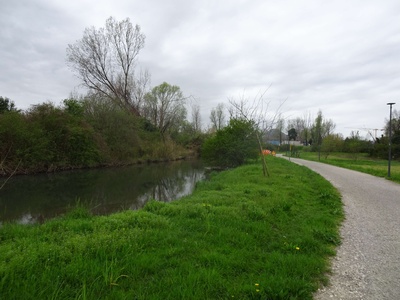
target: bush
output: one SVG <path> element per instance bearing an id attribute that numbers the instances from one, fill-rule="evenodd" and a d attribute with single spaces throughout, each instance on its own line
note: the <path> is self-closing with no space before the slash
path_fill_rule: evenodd
<path id="1" fill-rule="evenodd" d="M 201 154 L 205 161 L 215 166 L 224 167 L 235 167 L 244 164 L 246 160 L 258 158 L 258 145 L 255 133 L 255 127 L 252 122 L 239 119 L 232 119 L 229 124 L 229 125 L 216 132 L 216 134 L 205 141 L 202 148 Z"/>
<path id="2" fill-rule="evenodd" d="M 26 112 L 10 111 L 0 114 L 0 157 L 3 162 L 4 159 L 3 172 L 7 174 L 18 167 L 18 173 L 24 173 L 50 171 L 61 169 L 89 166 L 98 163 L 98 150 L 92 127 L 84 121 L 82 117 L 73 115 L 61 108 L 56 107 L 50 103 L 45 103 L 36 105 Z"/>
<path id="3" fill-rule="evenodd" d="M 45 165 L 50 169 L 89 166 L 98 160 L 97 146 L 93 137 L 93 129 L 83 119 L 83 117 L 73 114 L 67 109 L 59 108 L 50 103 L 37 104 L 27 112 L 27 119 L 37 131 L 39 136 L 42 141 L 42 146 L 37 154 L 44 152 L 40 155 L 36 155 L 34 163 L 41 163 Z M 41 157 L 45 158 L 40 161 Z"/>

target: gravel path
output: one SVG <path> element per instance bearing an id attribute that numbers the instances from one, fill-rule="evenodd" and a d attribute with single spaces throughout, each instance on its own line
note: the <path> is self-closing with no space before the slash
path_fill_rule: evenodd
<path id="1" fill-rule="evenodd" d="M 330 285 L 319 290 L 313 297 L 318 300 L 331 299 L 365 299 L 369 300 L 388 299 L 393 300 L 400 299 L 400 185 L 387 180 L 362 173 L 325 164 L 292 158 L 291 161 L 309 168 L 320 174 L 328 180 L 340 191 L 344 205 L 346 219 L 341 229 L 342 243 L 337 250 L 337 255 L 332 262 L 332 275 L 330 279 Z"/>

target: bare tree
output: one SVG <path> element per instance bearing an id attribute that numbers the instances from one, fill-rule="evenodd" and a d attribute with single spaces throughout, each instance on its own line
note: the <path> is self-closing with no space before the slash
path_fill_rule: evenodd
<path id="1" fill-rule="evenodd" d="M 0 175 L 5 175 L 8 173 L 5 168 L 4 165 L 9 153 L 11 149 L 11 147 L 10 147 L 5 155 L 4 159 L 1 161 L 0 162 Z M 0 185 L 0 190 L 5 186 L 8 181 L 17 171 L 22 161 L 23 160 L 20 160 L 15 168 L 5 180 Z"/>
<path id="2" fill-rule="evenodd" d="M 319 145 L 321 145 L 323 139 L 327 136 L 333 133 L 334 130 L 336 126 L 332 119 L 326 119 L 324 118 L 321 110 L 319 110 L 316 118 L 312 127 L 312 129 L 313 143 L 314 141 Z"/>
<path id="3" fill-rule="evenodd" d="M 151 77 L 149 72 L 146 69 L 145 71 L 141 70 L 138 77 L 134 79 L 134 85 L 132 91 L 132 101 L 139 112 L 141 116 L 144 104 L 145 99 L 144 101 L 145 96 L 150 90 Z"/>
<path id="4" fill-rule="evenodd" d="M 259 147 L 260 154 L 262 158 L 263 170 L 264 176 L 269 176 L 269 174 L 265 158 L 262 154 L 263 150 L 262 141 L 262 137 L 266 134 L 268 130 L 271 130 L 276 123 L 278 117 L 280 116 L 279 111 L 281 107 L 285 101 L 280 104 L 277 111 L 271 114 L 269 110 L 270 102 L 265 97 L 266 92 L 268 91 L 269 87 L 267 89 L 257 95 L 251 102 L 243 97 L 240 101 L 236 101 L 230 98 L 231 109 L 229 110 L 231 118 L 240 118 L 249 121 L 253 122 L 258 130 L 255 131 L 256 137 Z"/>
<path id="5" fill-rule="evenodd" d="M 332 134 L 336 127 L 336 125 L 333 121 L 332 119 L 326 120 L 325 118 L 323 125 L 324 132 L 324 136 L 322 137 L 325 137 L 331 134 Z"/>
<path id="6" fill-rule="evenodd" d="M 215 108 L 211 110 L 210 119 L 212 126 L 215 130 L 219 130 L 223 128 L 225 125 L 225 120 L 224 105 L 223 103 L 219 103 L 216 108 Z"/>
<path id="7" fill-rule="evenodd" d="M 193 110 L 191 111 L 192 117 L 192 124 L 195 131 L 196 132 L 201 132 L 201 119 L 200 110 L 200 106 L 196 104 L 192 104 L 191 109 Z"/>
<path id="8" fill-rule="evenodd" d="M 168 129 L 182 121 L 186 118 L 186 112 L 185 105 L 186 99 L 178 86 L 172 86 L 165 82 L 160 85 L 153 88 L 150 92 L 145 95 L 145 102 L 143 111 L 146 118 L 152 122 L 154 126 L 158 128 L 160 132 L 163 136 Z"/>
<path id="9" fill-rule="evenodd" d="M 128 18 L 119 22 L 111 17 L 106 21 L 106 27 L 97 29 L 94 27 L 86 28 L 83 35 L 82 39 L 73 44 L 69 44 L 67 50 L 67 63 L 77 74 L 82 81 L 84 86 L 106 96 L 123 108 L 128 110 L 137 115 L 140 115 L 139 106 L 144 93 L 138 90 L 143 87 L 148 78 L 147 73 L 143 74 L 136 80 L 134 72 L 136 60 L 140 50 L 144 47 L 145 37 L 140 31 L 139 25 L 133 26 Z"/>
<path id="10" fill-rule="evenodd" d="M 302 131 L 301 136 L 307 147 L 308 143 L 309 145 L 309 141 L 311 138 L 312 119 L 311 113 L 309 112 L 304 113 L 301 123 L 302 121 Z"/>
<path id="11" fill-rule="evenodd" d="M 283 119 L 281 114 L 279 114 L 279 115 L 276 122 L 276 129 L 278 130 L 279 138 L 279 145 L 282 145 L 283 139 L 283 134 L 282 134 L 285 126 L 285 122 L 286 122 L 284 118 Z"/>

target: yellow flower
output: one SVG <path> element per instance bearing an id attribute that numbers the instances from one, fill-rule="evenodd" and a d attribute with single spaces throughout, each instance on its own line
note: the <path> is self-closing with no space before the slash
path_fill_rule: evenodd
<path id="1" fill-rule="evenodd" d="M 261 290 L 257 289 L 256 288 L 256 292 L 259 292 Z"/>
<path id="2" fill-rule="evenodd" d="M 254 285 L 258 287 L 260 285 L 258 283 L 254 283 L 256 284 Z"/>
<path id="3" fill-rule="evenodd" d="M 300 250 L 300 248 L 298 247 L 294 248 L 297 250 Z"/>

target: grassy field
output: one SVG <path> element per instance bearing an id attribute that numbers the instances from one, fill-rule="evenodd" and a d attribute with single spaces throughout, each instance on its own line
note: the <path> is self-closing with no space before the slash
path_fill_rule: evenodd
<path id="1" fill-rule="evenodd" d="M 334 153 L 330 154 L 326 159 L 322 152 L 321 154 L 320 161 L 326 163 L 341 167 L 350 169 L 370 174 L 375 176 L 387 178 L 388 172 L 388 161 L 386 160 L 369 158 L 368 154 L 363 153 L 355 155 L 346 153 Z M 400 183 L 400 161 L 391 161 L 391 175 L 390 180 Z M 301 152 L 300 158 L 309 160 L 318 161 L 318 152 Z"/>
<path id="2" fill-rule="evenodd" d="M 170 203 L 150 201 L 141 211 L 127 211 L 107 216 L 92 216 L 85 208 L 77 207 L 62 218 L 51 220 L 41 225 L 4 224 L 0 229 L 0 299 L 234 299 L 312 299 L 312 294 L 322 284 L 326 283 L 329 269 L 329 258 L 335 254 L 335 248 L 340 242 L 338 230 L 343 217 L 343 209 L 339 194 L 325 179 L 307 169 L 279 158 L 268 157 L 270 177 L 262 177 L 262 164 L 252 164 L 219 173 L 212 173 L 209 180 L 200 183 L 192 195 Z"/>

